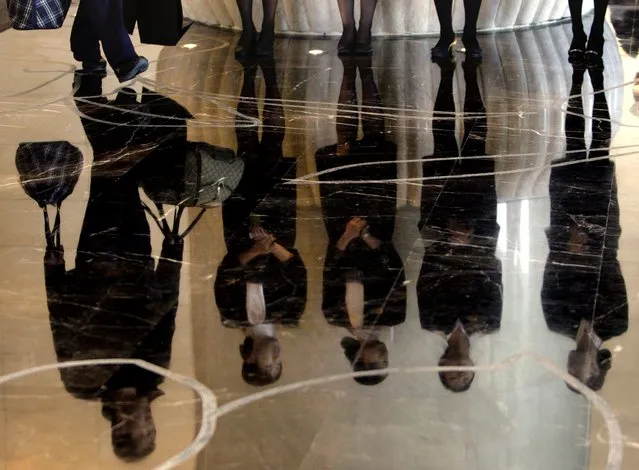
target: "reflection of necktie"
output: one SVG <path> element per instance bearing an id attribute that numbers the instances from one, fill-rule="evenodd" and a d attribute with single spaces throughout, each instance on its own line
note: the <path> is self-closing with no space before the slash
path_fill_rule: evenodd
<path id="1" fill-rule="evenodd" d="M 263 285 L 260 283 L 247 282 L 246 287 L 246 308 L 249 324 L 255 325 L 263 323 L 266 316 L 266 308 L 263 290 Z"/>
<path id="2" fill-rule="evenodd" d="M 354 328 L 360 328 L 364 326 L 364 287 L 361 282 L 349 281 L 346 283 L 345 304 L 351 326 Z"/>

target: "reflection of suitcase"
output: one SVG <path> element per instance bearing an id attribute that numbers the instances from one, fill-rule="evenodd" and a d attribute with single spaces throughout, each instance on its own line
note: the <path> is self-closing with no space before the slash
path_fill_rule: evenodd
<path id="1" fill-rule="evenodd" d="M 124 0 L 123 5 L 125 25 L 131 35 L 137 22 L 141 42 L 145 44 L 172 46 L 177 44 L 190 25 L 184 26 L 184 21 L 181 0 Z"/>
<path id="2" fill-rule="evenodd" d="M 11 20 L 11 24 L 14 29 L 21 30 L 57 29 L 62 26 L 71 4 L 71 0 L 7 0 L 8 13 Z"/>

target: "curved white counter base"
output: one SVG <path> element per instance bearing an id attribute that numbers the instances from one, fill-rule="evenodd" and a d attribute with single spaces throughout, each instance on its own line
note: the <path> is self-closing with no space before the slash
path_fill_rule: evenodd
<path id="1" fill-rule="evenodd" d="M 559 21 L 568 17 L 568 0 L 483 0 L 478 25 L 479 30 L 496 30 L 517 28 Z M 341 35 L 341 24 L 336 0 L 279 0 L 276 22 L 276 27 L 279 32 L 294 34 L 323 35 Z M 376 11 L 373 31 L 375 35 L 422 35 L 438 33 L 439 27 L 433 0 L 380 0 Z M 183 0 L 185 16 L 198 22 L 227 28 L 240 29 L 241 23 L 235 0 Z M 454 25 L 457 30 L 463 29 L 463 1 L 454 0 Z M 261 0 L 254 0 L 254 20 L 259 29 L 262 17 Z M 584 13 L 593 9 L 593 0 L 584 0 Z M 356 11 L 359 12 L 359 0 L 356 0 Z"/>

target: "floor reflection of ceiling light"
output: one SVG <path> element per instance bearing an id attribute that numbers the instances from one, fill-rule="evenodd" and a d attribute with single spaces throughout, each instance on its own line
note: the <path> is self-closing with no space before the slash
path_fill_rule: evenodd
<path id="1" fill-rule="evenodd" d="M 309 52 L 308 53 L 312 55 L 320 55 L 324 53 L 324 51 L 322 50 L 316 49 L 312 49 L 314 50 L 309 50 Z"/>
<path id="2" fill-rule="evenodd" d="M 189 49 L 193 49 L 197 47 L 197 45 L 192 43 L 190 43 L 182 45 L 182 48 Z"/>
<path id="3" fill-rule="evenodd" d="M 622 351 L 623 349 L 623 347 L 619 345 L 618 345 L 613 348 L 613 352 L 618 353 Z"/>

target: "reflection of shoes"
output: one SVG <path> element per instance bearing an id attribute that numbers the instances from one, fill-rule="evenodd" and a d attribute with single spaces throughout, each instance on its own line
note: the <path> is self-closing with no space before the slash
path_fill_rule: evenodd
<path id="1" fill-rule="evenodd" d="M 98 59 L 100 60 L 94 61 L 82 61 L 82 73 L 100 76 L 106 76 L 106 70 L 107 66 L 106 61 L 102 58 Z"/>
<path id="2" fill-rule="evenodd" d="M 445 59 L 452 56 L 453 47 L 455 43 L 455 36 L 451 37 L 441 37 L 438 42 L 431 50 L 431 57 L 434 61 L 438 60 Z"/>
<path id="3" fill-rule="evenodd" d="M 146 58 L 141 56 L 137 56 L 136 58 L 123 64 L 117 68 L 116 73 L 118 80 L 122 83 L 131 80 L 148 69 L 149 63 Z"/>
<path id="4" fill-rule="evenodd" d="M 573 64 L 577 64 L 581 63 L 584 59 L 584 54 L 586 47 L 587 36 L 584 33 L 580 34 L 574 35 L 568 52 L 569 63 Z"/>
<path id="5" fill-rule="evenodd" d="M 243 31 L 237 44 L 235 50 L 235 57 L 239 59 L 248 57 L 252 56 L 255 50 L 256 41 L 257 33 L 254 28 L 252 31 L 247 32 Z"/>
<path id="6" fill-rule="evenodd" d="M 482 58 L 482 50 L 477 39 L 476 34 L 463 34 L 462 41 L 466 50 L 466 58 L 476 61 L 480 61 Z"/>

